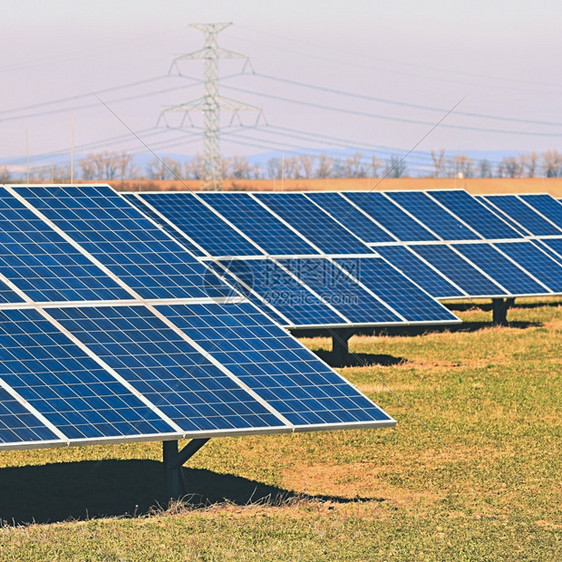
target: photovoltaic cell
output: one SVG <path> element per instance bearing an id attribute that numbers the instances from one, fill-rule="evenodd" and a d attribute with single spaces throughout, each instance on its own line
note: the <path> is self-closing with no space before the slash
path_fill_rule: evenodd
<path id="1" fill-rule="evenodd" d="M 272 306 L 292 322 L 293 326 L 301 326 L 345 324 L 346 320 L 328 306 L 319 298 L 286 272 L 273 261 L 269 260 L 234 260 L 222 263 L 229 271 L 249 286 Z M 297 263 L 301 260 L 292 260 L 292 266 L 295 270 L 299 270 Z"/>
<path id="2" fill-rule="evenodd" d="M 519 196 L 525 201 L 559 227 L 562 228 L 562 204 L 553 197 L 547 194 L 526 194 Z"/>
<path id="3" fill-rule="evenodd" d="M 386 423 L 392 421 L 389 416 L 288 334 L 281 328 L 268 321 L 248 303 L 234 304 L 219 304 L 158 306 L 160 311 L 188 333 L 201 346 L 224 365 L 293 424 L 304 428 L 322 424 Z"/>
<path id="4" fill-rule="evenodd" d="M 534 280 L 489 244 L 457 244 L 454 247 L 467 258 L 508 290 L 511 295 L 542 294 L 546 292 L 545 288 Z"/>
<path id="5" fill-rule="evenodd" d="M 399 313 L 409 322 L 418 322 L 429 323 L 443 321 L 457 321 L 457 317 L 441 304 L 424 292 L 413 283 L 380 258 L 359 258 L 339 259 L 335 260 L 339 265 L 352 273 L 367 287 Z"/>
<path id="6" fill-rule="evenodd" d="M 81 253 L 4 189 L 0 189 L 0 273 L 12 282 L 29 297 L 37 302 L 100 300 L 123 299 L 130 298 L 129 294 Z M 19 302 L 23 299 L 5 288 L 0 294 L 0 298 L 5 302 Z"/>
<path id="7" fill-rule="evenodd" d="M 552 290 L 553 292 L 558 293 L 562 292 L 562 266 L 530 242 L 516 242 L 512 243 L 498 243 L 494 245 L 506 254 Z"/>
<path id="8" fill-rule="evenodd" d="M 407 191 L 395 191 L 387 193 L 387 196 L 397 203 L 444 240 L 454 241 L 455 240 L 477 240 L 482 238 L 448 212 L 442 207 L 430 198 L 425 192 Z"/>
<path id="9" fill-rule="evenodd" d="M 206 255 L 201 249 L 185 236 L 182 235 L 177 229 L 173 228 L 163 220 L 161 216 L 145 203 L 143 200 L 132 193 L 121 193 L 121 196 L 128 200 L 132 204 L 153 220 L 169 235 L 189 250 L 194 256 L 202 257 Z"/>
<path id="10" fill-rule="evenodd" d="M 432 244 L 430 245 L 419 245 L 412 249 L 440 271 L 448 278 L 465 291 L 469 297 L 474 297 L 493 296 L 506 295 L 506 292 L 472 266 L 465 260 L 446 245 L 440 245 Z"/>
<path id="11" fill-rule="evenodd" d="M 110 374 L 100 366 L 36 310 L 2 310 L 0 314 L 0 377 L 24 399 L 70 439 L 76 439 L 144 435 L 173 432 L 174 430 Z"/>
<path id="12" fill-rule="evenodd" d="M 289 260 L 279 260 L 279 262 L 287 268 L 308 286 L 313 287 L 314 291 L 355 324 L 382 324 L 403 323 L 405 321 L 374 297 L 326 258 L 313 258 L 309 259 Z M 350 270 L 351 274 L 359 274 L 358 269 L 354 272 Z"/>
<path id="13" fill-rule="evenodd" d="M 463 292 L 453 285 L 439 273 L 430 267 L 425 263 L 406 246 L 375 246 L 373 249 L 379 254 L 403 272 L 408 278 L 413 280 L 435 298 L 452 298 L 466 296 Z"/>
<path id="14" fill-rule="evenodd" d="M 540 243 L 548 248 L 552 252 L 554 252 L 558 255 L 556 256 L 559 261 L 562 256 L 562 238 L 555 238 L 551 239 L 540 240 Z"/>
<path id="15" fill-rule="evenodd" d="M 319 252 L 256 201 L 247 193 L 201 193 L 200 196 L 216 210 L 262 248 L 270 255 L 303 255 L 318 254 Z"/>
<path id="16" fill-rule="evenodd" d="M 263 253 L 200 201 L 191 193 L 181 192 L 143 194 L 142 198 L 165 216 L 202 247 L 212 256 L 238 256 L 261 255 Z"/>
<path id="17" fill-rule="evenodd" d="M 215 283 L 207 283 L 210 271 L 173 240 L 109 187 L 100 186 L 66 187 L 55 188 L 25 187 L 17 188 L 18 192 L 116 275 L 136 291 L 141 297 L 149 299 L 170 298 L 201 298 L 218 295 L 211 292 L 217 287 Z"/>
<path id="18" fill-rule="evenodd" d="M 305 195 L 311 200 L 319 205 L 333 217 L 365 242 L 369 243 L 382 242 L 391 242 L 396 240 L 368 217 L 346 200 L 337 192 L 310 192 Z"/>
<path id="19" fill-rule="evenodd" d="M 324 252 L 328 254 L 367 254 L 372 253 L 368 246 L 331 218 L 309 200 L 301 193 L 257 193 L 256 197 Z"/>
<path id="20" fill-rule="evenodd" d="M 545 235 L 561 235 L 562 231 L 551 223 L 547 221 L 515 195 L 489 195 L 481 197 L 505 213 L 510 218 L 514 220 L 531 234 L 540 236 Z"/>
<path id="21" fill-rule="evenodd" d="M 431 192 L 431 196 L 468 224 L 486 239 L 504 239 L 521 238 L 522 234 L 489 210 L 486 206 L 481 203 L 474 197 L 462 190 L 436 190 Z"/>
<path id="22" fill-rule="evenodd" d="M 26 409 L 4 389 L 0 387 L 0 443 L 12 443 L 35 442 L 56 440 L 59 438 L 38 419 Z"/>
<path id="23" fill-rule="evenodd" d="M 344 197 L 350 200 L 393 234 L 401 241 L 434 241 L 438 238 L 400 209 L 391 201 L 385 197 L 382 193 L 374 192 L 345 192 Z"/>
<path id="24" fill-rule="evenodd" d="M 283 424 L 254 398 L 144 306 L 122 307 L 91 307 L 58 309 L 52 313 L 64 326 L 185 431 L 233 430 L 238 429 L 278 427 Z"/>

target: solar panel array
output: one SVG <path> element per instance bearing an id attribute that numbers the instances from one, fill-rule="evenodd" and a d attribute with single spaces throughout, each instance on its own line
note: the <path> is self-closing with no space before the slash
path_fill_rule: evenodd
<path id="1" fill-rule="evenodd" d="M 162 226 L 175 231 L 179 240 L 187 239 L 205 253 L 202 258 L 255 304 L 281 324 L 290 328 L 381 326 L 459 322 L 458 318 L 426 292 L 386 261 L 342 221 L 331 215 L 311 197 L 304 193 L 188 192 L 162 193 L 129 194 L 130 199 L 157 219 Z M 391 236 L 356 209 L 353 222 L 380 240 L 391 240 Z M 336 194 L 322 194 L 329 197 L 337 196 L 336 204 L 346 202 Z"/>
<path id="2" fill-rule="evenodd" d="M 282 432 L 394 425 L 395 421 L 229 285 L 220 280 L 193 252 L 201 252 L 198 244 L 184 240 L 181 244 L 109 186 L 15 186 L 0 186 L 0 235 L 3 244 L 0 260 L 0 449 L 103 443 L 132 440 L 164 440 L 266 432 Z M 253 248 L 245 242 L 240 248 Z"/>

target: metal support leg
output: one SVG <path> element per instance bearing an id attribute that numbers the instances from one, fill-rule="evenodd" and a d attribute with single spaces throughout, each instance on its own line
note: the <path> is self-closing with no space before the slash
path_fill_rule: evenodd
<path id="1" fill-rule="evenodd" d="M 185 485 L 182 472 L 182 465 L 198 451 L 209 439 L 193 439 L 178 453 L 178 441 L 163 441 L 163 462 L 166 473 L 166 477 L 167 493 L 170 498 L 177 499 L 186 493 Z"/>
<path id="2" fill-rule="evenodd" d="M 504 326 L 508 324 L 507 319 L 507 313 L 509 306 L 513 303 L 513 299 L 494 298 L 496 299 L 492 299 L 493 319 L 493 324 L 495 325 Z"/>
<path id="3" fill-rule="evenodd" d="M 331 330 L 332 338 L 332 361 L 335 366 L 346 366 L 349 362 L 349 355 L 348 340 L 355 332 L 354 330 L 346 328 L 338 329 Z"/>

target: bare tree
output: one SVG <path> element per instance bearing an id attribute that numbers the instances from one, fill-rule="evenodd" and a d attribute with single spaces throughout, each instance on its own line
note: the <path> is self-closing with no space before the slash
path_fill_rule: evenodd
<path id="1" fill-rule="evenodd" d="M 299 156 L 300 168 L 302 171 L 302 177 L 306 179 L 310 179 L 313 175 L 314 165 L 316 159 L 315 155 L 301 154 Z"/>
<path id="2" fill-rule="evenodd" d="M 546 177 L 562 177 L 562 155 L 556 150 L 548 150 L 543 153 L 543 169 Z"/>
<path id="3" fill-rule="evenodd" d="M 227 169 L 224 177 L 231 177 L 237 179 L 245 179 L 250 178 L 254 171 L 253 167 L 247 159 L 247 158 L 239 156 L 235 156 L 227 160 Z"/>
<path id="4" fill-rule="evenodd" d="M 373 154 L 371 157 L 371 162 L 370 167 L 371 177 L 376 178 L 378 177 L 378 170 L 382 167 L 383 163 L 383 161 Z"/>
<path id="5" fill-rule="evenodd" d="M 522 176 L 522 167 L 520 161 L 517 157 L 512 156 L 508 156 L 503 158 L 498 169 L 500 177 L 511 178 L 516 178 Z"/>
<path id="6" fill-rule="evenodd" d="M 529 152 L 531 153 L 524 154 L 520 154 L 519 158 L 520 162 L 520 166 L 522 171 L 526 171 L 526 177 L 535 177 L 538 168 L 540 156 L 534 151 Z"/>
<path id="7" fill-rule="evenodd" d="M 0 167 L 0 184 L 10 183 L 11 179 L 11 175 L 9 170 L 7 166 L 5 165 L 4 165 Z"/>
<path id="8" fill-rule="evenodd" d="M 203 178 L 205 174 L 205 160 L 201 154 L 195 154 L 185 165 L 185 176 L 189 178 L 199 180 Z"/>
<path id="9" fill-rule="evenodd" d="M 283 162 L 282 164 L 282 159 L 278 158 L 270 158 L 267 163 L 267 171 L 269 179 L 281 179 L 283 172 L 282 168 Z"/>
<path id="10" fill-rule="evenodd" d="M 384 177 L 396 178 L 407 177 L 407 167 L 403 159 L 398 156 L 393 155 L 386 163 Z"/>
<path id="11" fill-rule="evenodd" d="M 178 161 L 169 157 L 165 157 L 159 158 L 156 157 L 151 159 L 147 168 L 147 174 L 149 179 L 154 180 L 171 180 L 181 176 L 181 167 Z"/>
<path id="12" fill-rule="evenodd" d="M 468 178 L 473 176 L 473 161 L 465 154 L 458 154 L 453 156 L 453 163 L 455 168 L 456 174 L 454 175 L 460 175 L 463 177 Z"/>
<path id="13" fill-rule="evenodd" d="M 358 151 L 352 157 L 347 157 L 343 163 L 343 167 L 344 177 L 351 178 L 359 178 L 367 176 L 367 172 L 364 166 L 362 161 L 363 157 L 362 153 Z"/>
<path id="14" fill-rule="evenodd" d="M 332 177 L 333 171 L 334 159 L 326 154 L 322 152 L 317 159 L 318 163 L 316 171 L 316 177 L 324 179 Z"/>
<path id="15" fill-rule="evenodd" d="M 431 153 L 434 169 L 434 177 L 437 178 L 442 174 L 444 168 L 445 162 L 445 149 L 440 149 L 439 154 L 437 154 L 432 148 Z"/>
<path id="16" fill-rule="evenodd" d="M 479 177 L 484 178 L 491 178 L 493 174 L 492 164 L 491 164 L 489 160 L 485 159 L 483 159 L 479 161 L 478 165 L 478 169 Z"/>

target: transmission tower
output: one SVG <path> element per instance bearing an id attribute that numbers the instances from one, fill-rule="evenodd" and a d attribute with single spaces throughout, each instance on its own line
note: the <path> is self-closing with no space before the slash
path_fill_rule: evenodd
<path id="1" fill-rule="evenodd" d="M 198 24 L 190 25 L 205 35 L 205 42 L 202 49 L 183 55 L 174 58 L 170 67 L 169 74 L 173 74 L 174 68 L 180 76 L 182 75 L 179 63 L 183 61 L 203 60 L 204 66 L 204 88 L 203 95 L 198 99 L 167 108 L 162 111 L 158 121 L 163 120 L 167 127 L 171 127 L 167 118 L 169 113 L 179 113 L 183 115 L 177 127 L 182 128 L 188 123 L 194 128 L 193 114 L 198 112 L 202 113 L 203 145 L 203 156 L 204 160 L 203 177 L 205 188 L 218 191 L 222 189 L 222 156 L 220 143 L 221 129 L 221 111 L 231 112 L 230 126 L 236 121 L 243 125 L 240 115 L 240 111 L 252 111 L 258 113 L 256 120 L 256 126 L 262 114 L 262 109 L 258 107 L 220 96 L 219 91 L 219 59 L 241 59 L 245 61 L 241 72 L 242 74 L 250 63 L 248 56 L 219 47 L 217 37 L 219 33 L 232 23 Z"/>

